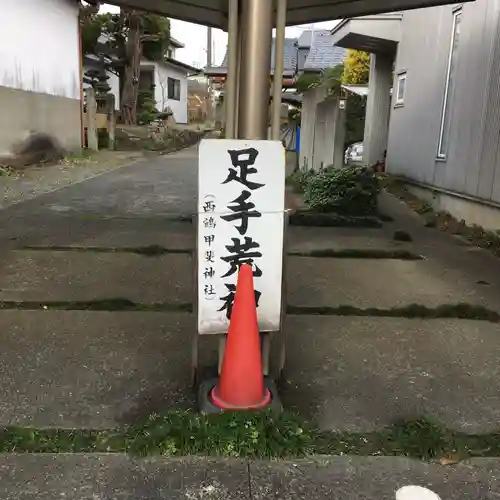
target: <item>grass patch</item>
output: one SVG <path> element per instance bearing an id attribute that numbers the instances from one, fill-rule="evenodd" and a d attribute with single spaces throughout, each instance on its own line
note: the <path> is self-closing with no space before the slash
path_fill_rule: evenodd
<path id="1" fill-rule="evenodd" d="M 60 160 L 59 164 L 66 165 L 76 165 L 88 163 L 97 161 L 92 157 L 96 154 L 92 150 L 88 149 L 79 149 L 81 150 L 74 151 L 70 153 Z"/>
<path id="2" fill-rule="evenodd" d="M 304 456 L 314 452 L 314 443 L 317 432 L 314 428 L 292 413 L 275 414 L 269 411 L 225 413 L 205 416 L 190 412 L 177 411 L 161 415 L 154 414 L 143 423 L 116 430 L 88 430 L 36 429 L 16 427 L 5 428 L 0 433 L 0 453 L 93 453 L 97 452 L 116 453 L 126 452 L 138 456 L 162 455 L 169 456 L 185 456 L 190 455 L 267 458 L 291 456 Z"/>
<path id="3" fill-rule="evenodd" d="M 169 254 L 192 254 L 194 250 L 186 249 L 169 249 L 159 246 L 153 245 L 145 247 L 90 247 L 68 246 L 24 246 L 20 250 L 39 251 L 70 252 L 118 253 L 129 253 L 149 257 L 157 257 Z M 365 250 L 361 249 L 345 249 L 339 250 L 327 249 L 302 252 L 298 251 L 287 252 L 290 256 L 313 257 L 352 258 L 396 259 L 405 260 L 421 260 L 421 257 L 406 250 L 385 250 L 369 249 Z"/>
<path id="4" fill-rule="evenodd" d="M 171 217 L 167 220 L 171 220 L 181 222 L 186 222 L 193 223 L 193 216 L 186 214 L 182 214 L 180 215 Z"/>
<path id="5" fill-rule="evenodd" d="M 403 242 L 409 242 L 413 241 L 413 239 L 409 233 L 405 231 L 399 230 L 398 230 L 394 232 L 393 236 L 393 240 Z"/>
<path id="6" fill-rule="evenodd" d="M 495 311 L 490 310 L 482 306 L 463 303 L 458 304 L 446 304 L 432 308 L 417 304 L 413 304 L 406 306 L 387 309 L 375 308 L 361 308 L 343 305 L 334 307 L 324 306 L 287 306 L 287 314 L 300 315 L 320 315 L 343 316 L 356 316 L 389 317 L 431 319 L 443 319 L 447 318 L 481 320 L 495 323 L 500 322 L 500 314 Z"/>
<path id="7" fill-rule="evenodd" d="M 473 457 L 500 457 L 500 433 L 495 433 L 480 435 L 472 435 L 453 431 L 431 420 L 422 418 L 413 420 L 402 420 L 381 431 L 364 434 L 354 433 L 321 433 L 318 439 L 318 452 L 336 455 L 342 454 L 370 456 L 402 456 L 426 461 L 441 460 L 445 463 L 451 463 Z"/>
<path id="8" fill-rule="evenodd" d="M 125 298 L 110 298 L 105 299 L 86 301 L 48 301 L 44 302 L 24 301 L 0 301 L 0 310 L 35 310 L 84 311 L 111 311 L 160 312 L 193 312 L 193 305 L 190 303 L 155 303 L 149 304 L 141 303 L 137 303 Z"/>
<path id="9" fill-rule="evenodd" d="M 491 457 L 500 456 L 500 433 L 473 435 L 454 432 L 428 419 L 402 420 L 380 431 L 368 433 L 338 432 L 322 432 L 314 425 L 289 412 L 277 414 L 269 411 L 225 413 L 205 416 L 190 412 L 176 412 L 159 415 L 153 415 L 141 424 L 114 430 L 38 429 L 18 427 L 8 427 L 0 430 L 0 453 L 128 453 L 135 456 L 205 456 L 255 458 L 264 459 L 302 457 L 316 454 L 378 456 L 403 456 L 427 461 L 454 457 L 458 460 L 476 456 Z"/>
<path id="10" fill-rule="evenodd" d="M 325 258 L 343 258 L 366 259 L 387 259 L 410 260 L 421 260 L 422 257 L 405 250 L 394 250 L 372 249 L 341 249 L 337 250 L 333 249 L 320 249 L 322 250 L 300 251 L 290 252 L 287 254 L 291 256 Z"/>
<path id="11" fill-rule="evenodd" d="M 482 320 L 493 322 L 500 322 L 500 314 L 478 305 L 461 303 L 457 304 L 443 305 L 433 308 L 415 304 L 387 309 L 371 308 L 361 308 L 345 305 L 332 307 L 328 306 L 301 306 L 287 305 L 287 314 L 298 315 L 360 316 L 414 318 L 431 319 L 448 318 Z M 26 301 L 0 301 L 0 310 L 28 310 L 81 311 L 103 311 L 116 312 L 120 311 L 141 312 L 172 312 L 189 313 L 193 312 L 193 303 L 137 303 L 125 298 L 110 298 L 87 301 L 48 301 L 44 302 Z"/>
<path id="12" fill-rule="evenodd" d="M 12 168 L 8 166 L 2 165 L 0 163 L 0 177 L 4 177 L 11 176 L 13 173 Z"/>
<path id="13" fill-rule="evenodd" d="M 191 254 L 193 250 L 183 249 L 170 249 L 157 245 L 149 245 L 151 246 L 139 247 L 96 247 L 64 246 L 24 246 L 21 250 L 42 251 L 52 251 L 61 252 L 65 251 L 76 252 L 115 253 L 130 253 L 150 257 L 156 257 L 168 254 Z"/>
<path id="14" fill-rule="evenodd" d="M 186 214 L 179 214 L 181 215 L 173 214 L 151 215 L 122 215 L 109 215 L 87 214 L 76 214 L 71 216 L 80 220 L 93 221 L 100 221 L 104 220 L 109 221 L 119 220 L 150 221 L 163 222 L 167 223 L 174 222 L 182 222 L 193 223 L 193 216 Z"/>
<path id="15" fill-rule="evenodd" d="M 290 225 L 300 226 L 321 227 L 344 227 L 367 228 L 378 228 L 382 227 L 381 220 L 375 217 L 361 216 L 357 217 L 345 216 L 334 214 L 305 212 L 298 211 L 295 213 L 290 215 L 289 221 Z"/>

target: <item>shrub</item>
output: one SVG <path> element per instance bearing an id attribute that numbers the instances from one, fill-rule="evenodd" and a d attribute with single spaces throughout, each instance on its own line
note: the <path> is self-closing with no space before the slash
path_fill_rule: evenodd
<path id="1" fill-rule="evenodd" d="M 305 188 L 304 199 L 311 209 L 323 212 L 334 212 L 344 215 L 370 215 L 377 211 L 377 197 L 379 190 L 378 180 L 372 169 L 367 167 L 356 167 L 348 166 L 339 168 L 329 167 L 309 178 Z"/>
<path id="2" fill-rule="evenodd" d="M 138 95 L 137 112 L 137 121 L 139 125 L 146 125 L 150 123 L 156 119 L 157 115 L 156 104 L 153 92 L 145 90 L 140 90 Z"/>
<path id="3" fill-rule="evenodd" d="M 317 174 L 314 170 L 306 170 L 298 169 L 291 174 L 288 178 L 288 183 L 293 186 L 294 190 L 300 192 L 304 192 L 306 189 L 309 183 Z"/>

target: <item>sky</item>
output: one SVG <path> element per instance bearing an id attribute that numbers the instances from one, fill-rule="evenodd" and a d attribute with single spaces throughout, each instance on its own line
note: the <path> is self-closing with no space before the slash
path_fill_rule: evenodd
<path id="1" fill-rule="evenodd" d="M 171 36 L 185 44 L 185 48 L 176 50 L 176 59 L 193 66 L 201 68 L 207 65 L 206 43 L 207 37 L 207 27 L 172 19 L 171 22 Z M 225 54 L 225 50 L 227 42 L 227 33 L 217 29 L 212 30 L 213 50 L 213 60 L 212 64 L 216 66 L 221 64 Z M 304 25 L 293 27 L 287 27 L 286 32 L 286 37 L 298 37 L 304 29 L 310 29 L 311 25 Z M 330 22 L 314 23 L 314 29 L 332 29 L 339 21 L 328 21 Z M 119 11 L 119 8 L 108 5 L 104 5 L 101 11 L 115 12 Z"/>

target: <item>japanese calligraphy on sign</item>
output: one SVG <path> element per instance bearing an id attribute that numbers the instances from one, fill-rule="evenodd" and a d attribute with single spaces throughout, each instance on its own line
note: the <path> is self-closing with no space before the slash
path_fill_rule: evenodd
<path id="1" fill-rule="evenodd" d="M 233 306 L 239 265 L 251 264 L 253 268 L 255 294 L 261 331 L 279 330 L 281 307 L 282 262 L 283 242 L 285 164 L 282 143 L 277 141 L 257 141 L 208 139 L 201 142 L 199 150 L 198 212 L 198 333 L 203 334 L 226 333 Z"/>

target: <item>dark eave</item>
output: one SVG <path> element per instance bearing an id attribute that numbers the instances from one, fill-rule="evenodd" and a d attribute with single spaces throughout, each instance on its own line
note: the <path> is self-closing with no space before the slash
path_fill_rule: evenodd
<path id="1" fill-rule="evenodd" d="M 288 0 L 287 19 L 287 25 L 293 25 L 302 24 L 354 17 L 422 8 L 453 3 L 464 3 L 460 1 L 441 0 Z M 107 0 L 108 3 L 123 7 L 133 8 L 158 13 L 172 18 L 227 30 L 228 6 L 228 0 Z"/>
<path id="2" fill-rule="evenodd" d="M 196 74 L 203 72 L 203 69 L 197 68 L 172 58 L 165 58 L 163 62 L 167 63 L 174 66 L 187 70 L 189 72 Z"/>

